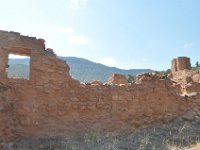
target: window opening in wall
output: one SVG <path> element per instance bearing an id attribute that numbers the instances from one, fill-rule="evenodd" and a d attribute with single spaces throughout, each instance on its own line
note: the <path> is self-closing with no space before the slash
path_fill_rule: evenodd
<path id="1" fill-rule="evenodd" d="M 26 56 L 17 55 L 13 54 L 9 54 L 9 58 L 7 68 L 7 72 L 8 78 L 21 79 L 25 79 L 29 80 L 30 74 L 30 57 Z"/>

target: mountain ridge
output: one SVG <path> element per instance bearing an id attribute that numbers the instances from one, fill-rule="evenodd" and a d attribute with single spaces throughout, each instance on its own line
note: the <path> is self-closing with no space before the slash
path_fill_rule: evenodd
<path id="1" fill-rule="evenodd" d="M 60 59 L 64 61 L 69 65 L 70 69 L 70 75 L 81 82 L 90 82 L 94 80 L 98 80 L 102 82 L 107 82 L 108 77 L 113 74 L 116 73 L 127 75 L 135 75 L 148 72 L 152 72 L 154 70 L 148 69 L 127 69 L 129 70 L 124 69 L 120 69 L 116 67 L 109 67 L 99 63 L 94 62 L 84 58 L 74 57 L 57 57 Z M 20 77 L 24 75 L 26 78 L 28 73 L 27 73 L 29 62 L 30 61 L 26 58 L 20 59 L 15 58 L 11 58 L 10 60 L 9 58 L 9 64 L 10 66 L 8 70 L 9 76 L 9 77 L 13 77 L 15 73 L 16 75 Z M 21 68 L 25 67 L 24 68 L 24 69 Z"/>

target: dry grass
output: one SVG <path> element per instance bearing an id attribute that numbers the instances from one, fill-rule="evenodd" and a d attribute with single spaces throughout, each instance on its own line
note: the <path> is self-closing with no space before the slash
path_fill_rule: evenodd
<path id="1" fill-rule="evenodd" d="M 194 145 L 189 146 L 191 147 L 180 148 L 175 146 L 169 146 L 168 149 L 171 150 L 200 150 L 200 142 Z"/>
<path id="2" fill-rule="evenodd" d="M 111 133 L 106 133 L 102 134 L 101 132 L 95 130 L 93 131 L 89 131 L 83 135 L 75 136 L 66 135 L 66 138 L 46 138 L 36 139 L 26 138 L 17 140 L 10 143 L 0 143 L 0 150 L 35 150 L 39 149 L 44 150 L 56 150 L 54 149 L 61 150 L 200 150 L 200 119 L 195 120 L 191 122 L 186 121 L 177 119 L 165 124 L 156 124 L 150 127 L 143 129 L 135 129 L 127 132 Z"/>

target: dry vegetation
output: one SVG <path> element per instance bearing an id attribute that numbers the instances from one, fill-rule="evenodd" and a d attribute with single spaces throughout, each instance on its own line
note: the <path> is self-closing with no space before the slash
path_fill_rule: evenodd
<path id="1" fill-rule="evenodd" d="M 198 144 L 192 145 L 188 147 L 183 148 L 174 146 L 169 146 L 169 149 L 172 150 L 200 150 L 200 143 L 196 143 Z"/>
<path id="2" fill-rule="evenodd" d="M 14 141 L 11 143 L 1 143 L 0 149 L 9 150 L 200 150 L 200 143 L 197 142 L 200 141 L 200 119 L 197 118 L 193 121 L 185 121 L 179 118 L 173 121 L 162 125 L 158 124 L 151 127 L 145 129 L 135 130 L 127 132 L 112 134 L 114 133 L 101 134 L 96 131 L 91 131 L 88 133 L 81 136 L 67 136 L 64 138 L 57 138 L 33 139 L 27 138 Z"/>

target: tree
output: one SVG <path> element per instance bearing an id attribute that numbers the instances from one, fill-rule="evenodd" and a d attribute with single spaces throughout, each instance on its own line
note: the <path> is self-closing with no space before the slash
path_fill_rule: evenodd
<path id="1" fill-rule="evenodd" d="M 162 71 L 156 73 L 160 75 L 166 76 L 171 73 L 171 69 L 166 69 L 168 70 L 164 70 Z"/>
<path id="2" fill-rule="evenodd" d="M 128 75 L 127 80 L 128 83 L 134 83 L 136 79 L 136 76 L 132 75 Z"/>
<path id="3" fill-rule="evenodd" d="M 167 69 L 165 73 L 166 76 L 171 73 L 171 69 Z"/>
<path id="4" fill-rule="evenodd" d="M 200 66 L 198 60 L 196 63 L 196 67 L 199 67 Z"/>

